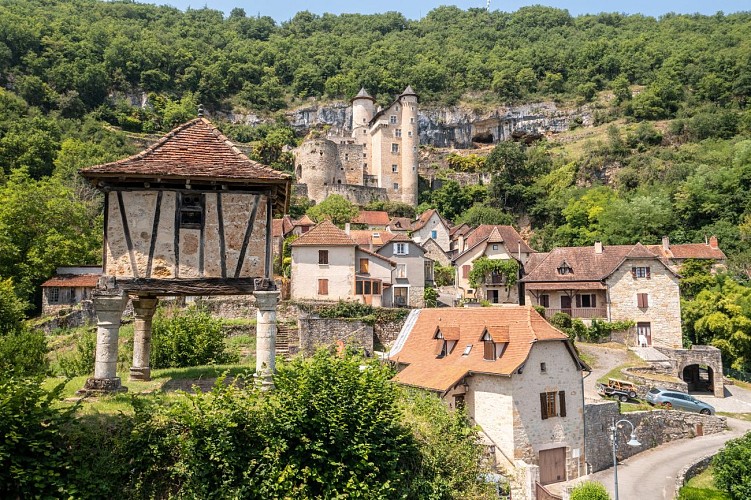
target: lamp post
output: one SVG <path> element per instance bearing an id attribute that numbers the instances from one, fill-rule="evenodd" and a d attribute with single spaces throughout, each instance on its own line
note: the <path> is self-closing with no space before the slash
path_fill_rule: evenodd
<path id="1" fill-rule="evenodd" d="M 633 447 L 640 446 L 641 444 L 636 438 L 634 425 L 629 421 L 625 419 L 622 419 L 616 422 L 614 418 L 613 424 L 610 429 L 612 433 L 611 437 L 612 443 L 613 462 L 614 472 L 615 500 L 619 500 L 618 487 L 617 462 L 616 453 L 618 449 L 617 436 L 618 425 L 622 423 L 627 423 L 631 428 L 630 440 L 626 444 Z"/>

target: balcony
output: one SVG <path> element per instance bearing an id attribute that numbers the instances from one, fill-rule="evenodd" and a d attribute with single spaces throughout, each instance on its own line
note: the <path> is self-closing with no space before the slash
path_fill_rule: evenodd
<path id="1" fill-rule="evenodd" d="M 567 314 L 573 318 L 586 319 L 595 319 L 593 318 L 603 319 L 607 318 L 607 308 L 569 308 L 565 309 L 557 308 L 545 308 L 545 315 L 549 320 L 555 313 L 562 312 Z"/>
<path id="2" fill-rule="evenodd" d="M 484 285 L 489 286 L 507 286 L 507 281 L 504 275 L 496 275 L 492 274 L 485 277 Z"/>

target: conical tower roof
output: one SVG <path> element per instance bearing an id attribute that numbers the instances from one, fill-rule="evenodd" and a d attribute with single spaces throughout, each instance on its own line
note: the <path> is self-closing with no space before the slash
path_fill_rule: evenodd
<path id="1" fill-rule="evenodd" d="M 360 91 L 358 93 L 352 100 L 352 101 L 360 99 L 367 99 L 372 101 L 375 102 L 375 99 L 368 93 L 364 87 L 362 87 Z"/>
<path id="2" fill-rule="evenodd" d="M 400 97 L 405 96 L 413 96 L 417 97 L 417 93 L 412 89 L 411 85 L 408 85 L 404 91 L 400 94 Z"/>

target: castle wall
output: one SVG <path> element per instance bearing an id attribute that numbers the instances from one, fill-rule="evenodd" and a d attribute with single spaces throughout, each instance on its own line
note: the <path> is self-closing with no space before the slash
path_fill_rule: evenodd
<path id="1" fill-rule="evenodd" d="M 349 143 L 343 144 L 338 144 L 339 159 L 345 174 L 346 184 L 360 185 L 364 185 L 363 172 L 363 155 L 364 149 L 362 145 Z"/>
<path id="2" fill-rule="evenodd" d="M 336 143 L 327 139 L 313 139 L 305 142 L 294 151 L 296 176 L 297 181 L 308 185 L 309 196 L 314 200 L 322 199 L 324 186 L 347 183 L 344 168 L 339 159 L 339 149 Z"/>

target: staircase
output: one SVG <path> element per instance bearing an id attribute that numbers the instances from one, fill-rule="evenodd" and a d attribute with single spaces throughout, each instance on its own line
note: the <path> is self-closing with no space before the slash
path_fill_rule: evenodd
<path id="1" fill-rule="evenodd" d="M 276 340 L 275 347 L 277 356 L 282 356 L 286 358 L 290 358 L 290 348 L 289 341 L 290 331 L 289 326 L 285 325 L 281 325 L 277 324 Z"/>
<path id="2" fill-rule="evenodd" d="M 672 365 L 670 358 L 653 347 L 631 347 L 630 350 L 637 354 L 640 358 L 656 367 L 665 369 L 669 369 Z"/>

